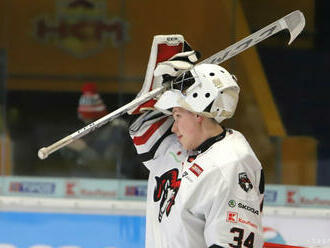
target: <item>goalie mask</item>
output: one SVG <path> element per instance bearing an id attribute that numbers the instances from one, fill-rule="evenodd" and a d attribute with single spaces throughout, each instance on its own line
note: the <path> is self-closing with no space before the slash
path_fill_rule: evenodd
<path id="1" fill-rule="evenodd" d="M 225 68 L 212 64 L 201 64 L 195 66 L 190 70 L 185 72 L 179 77 L 173 81 L 171 89 L 163 93 L 157 102 L 155 106 L 158 110 L 166 114 L 171 114 L 172 108 L 177 107 L 181 107 L 189 111 L 214 119 L 220 124 L 225 119 L 232 118 L 238 102 L 239 94 L 239 86 L 237 85 L 235 76 L 230 74 Z"/>

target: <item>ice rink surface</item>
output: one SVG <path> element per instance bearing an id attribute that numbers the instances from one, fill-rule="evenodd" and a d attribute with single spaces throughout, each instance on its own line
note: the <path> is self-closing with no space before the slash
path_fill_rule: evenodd
<path id="1" fill-rule="evenodd" d="M 71 248 L 75 247 L 88 248 L 108 248 L 133 247 L 140 248 L 144 247 L 145 227 L 145 218 L 141 216 L 110 215 L 88 214 L 50 213 L 23 212 L 0 212 L 1 243 L 0 248 L 7 248 L 11 247 L 24 248 L 52 248 Z"/>
<path id="2" fill-rule="evenodd" d="M 91 200 L 57 199 L 13 197 L 1 197 L 0 224 L 0 248 L 125 248 L 133 247 L 140 248 L 144 248 L 145 232 L 145 217 L 143 213 L 144 203 L 138 202 L 113 201 Z"/>

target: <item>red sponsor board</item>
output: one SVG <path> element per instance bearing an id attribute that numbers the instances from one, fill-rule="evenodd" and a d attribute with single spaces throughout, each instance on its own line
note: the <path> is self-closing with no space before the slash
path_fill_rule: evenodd
<path id="1" fill-rule="evenodd" d="M 330 205 L 330 199 L 322 199 L 320 194 L 320 196 L 309 194 L 305 194 L 304 192 L 300 192 L 300 189 L 296 188 L 298 189 L 288 189 L 286 193 L 286 203 L 289 205 L 311 206 L 320 206 L 329 207 Z"/>

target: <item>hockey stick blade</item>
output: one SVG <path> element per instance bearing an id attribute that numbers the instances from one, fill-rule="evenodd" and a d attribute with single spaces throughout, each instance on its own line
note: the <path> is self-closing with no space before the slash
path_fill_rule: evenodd
<path id="1" fill-rule="evenodd" d="M 305 20 L 304 16 L 302 12 L 297 10 L 287 15 L 280 19 L 270 24 L 256 32 L 241 40 L 228 47 L 227 48 L 216 53 L 210 57 L 198 63 L 198 64 L 207 63 L 215 64 L 219 64 L 227 60 L 249 48 L 264 40 L 273 35 L 283 30 L 287 29 L 290 34 L 290 39 L 288 44 L 290 45 L 301 32 L 305 25 Z"/>

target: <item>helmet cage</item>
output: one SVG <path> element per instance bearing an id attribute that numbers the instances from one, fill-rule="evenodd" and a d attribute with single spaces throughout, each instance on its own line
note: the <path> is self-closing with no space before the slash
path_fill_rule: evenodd
<path id="1" fill-rule="evenodd" d="M 186 90 L 196 82 L 194 77 L 190 71 L 185 71 L 185 72 L 175 79 L 173 81 L 171 85 L 172 89 L 180 90 L 184 96 L 186 91 Z"/>

